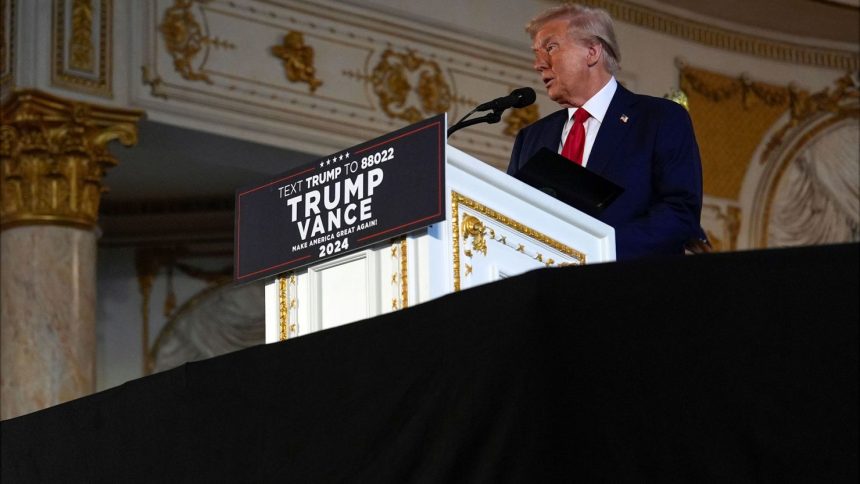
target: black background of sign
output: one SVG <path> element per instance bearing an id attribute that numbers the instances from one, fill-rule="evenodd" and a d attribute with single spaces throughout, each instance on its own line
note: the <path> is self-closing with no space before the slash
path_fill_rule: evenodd
<path id="1" fill-rule="evenodd" d="M 238 189 L 235 200 L 235 281 L 243 283 L 349 253 L 379 241 L 389 239 L 445 219 L 444 209 L 445 114 L 420 122 L 282 174 L 262 184 Z M 336 182 L 340 182 L 342 191 L 344 182 L 364 172 L 365 181 L 370 171 L 377 167 L 383 170 L 382 183 L 374 189 L 371 205 L 372 220 L 377 220 L 377 225 L 314 245 L 309 242 L 320 236 L 350 227 L 342 219 L 340 228 L 313 237 L 308 229 L 307 248 L 292 251 L 294 246 L 302 243 L 297 223 L 304 220 L 304 199 L 299 203 L 297 222 L 291 221 L 291 208 L 286 204 L 289 198 L 319 189 L 322 199 L 325 185 L 333 189 Z M 393 159 L 362 169 L 362 158 L 394 147 Z M 342 173 L 338 178 L 309 188 L 306 179 L 342 166 Z M 348 249 L 320 257 L 320 246 L 339 241 L 348 241 Z M 281 198 L 278 188 L 302 181 L 302 191 Z M 347 174 L 344 165 L 357 161 L 358 171 Z M 327 211 L 321 200 L 319 205 L 324 225 Z M 339 207 L 345 208 L 342 192 Z M 350 226 L 358 226 L 360 220 Z"/>

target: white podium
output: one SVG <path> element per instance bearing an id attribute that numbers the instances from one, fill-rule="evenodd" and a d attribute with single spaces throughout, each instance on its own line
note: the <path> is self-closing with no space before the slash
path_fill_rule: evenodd
<path id="1" fill-rule="evenodd" d="M 446 220 L 382 244 L 275 277 L 266 284 L 266 342 L 275 342 L 394 311 L 450 293 L 538 268 L 615 261 L 615 237 L 613 228 L 513 178 L 453 147 L 446 146 Z"/>

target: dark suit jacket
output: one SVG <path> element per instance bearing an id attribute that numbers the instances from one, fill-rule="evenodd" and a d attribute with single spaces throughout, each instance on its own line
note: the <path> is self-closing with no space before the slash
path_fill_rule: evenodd
<path id="1" fill-rule="evenodd" d="M 631 93 L 619 84 L 599 130 L 587 163 L 587 168 L 623 187 L 625 191 L 596 218 L 614 227 L 616 234 L 616 251 L 618 260 L 661 254 L 681 254 L 686 241 L 702 236 L 700 218 L 702 199 L 702 180 L 700 156 L 689 115 L 683 107 L 669 100 Z M 513 175 L 542 147 L 557 151 L 567 114 L 566 108 L 548 116 L 521 130 L 516 139 L 507 173 Z"/>

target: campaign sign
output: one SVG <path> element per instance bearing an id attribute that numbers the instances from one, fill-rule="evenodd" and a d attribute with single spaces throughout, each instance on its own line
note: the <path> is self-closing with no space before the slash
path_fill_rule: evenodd
<path id="1" fill-rule="evenodd" d="M 237 190 L 235 201 L 235 281 L 247 282 L 348 253 L 382 240 L 386 240 L 445 219 L 444 210 L 444 180 L 446 115 L 442 114 L 282 174 L 263 184 Z"/>

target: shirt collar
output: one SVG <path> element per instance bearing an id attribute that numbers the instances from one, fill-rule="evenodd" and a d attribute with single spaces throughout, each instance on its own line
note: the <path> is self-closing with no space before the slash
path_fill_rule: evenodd
<path id="1" fill-rule="evenodd" d="M 604 118 L 610 103 L 617 89 L 617 81 L 613 75 L 605 86 L 599 91 L 582 106 L 592 117 L 602 124 Z M 570 119 L 578 108 L 568 108 L 568 115 Z"/>

